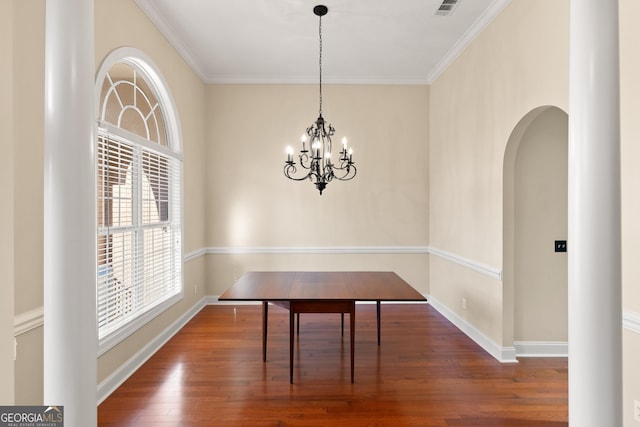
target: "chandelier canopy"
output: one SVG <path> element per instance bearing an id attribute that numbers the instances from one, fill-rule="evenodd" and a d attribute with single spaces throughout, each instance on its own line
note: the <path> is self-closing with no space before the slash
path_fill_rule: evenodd
<path id="1" fill-rule="evenodd" d="M 294 150 L 291 146 L 287 146 L 287 159 L 284 166 L 284 175 L 288 178 L 296 181 L 309 180 L 313 182 L 321 194 L 329 182 L 335 179 L 342 181 L 351 180 L 357 173 L 353 157 L 353 150 L 347 146 L 347 141 L 346 137 L 342 139 L 342 144 L 337 164 L 332 161 L 332 138 L 335 132 L 333 126 L 325 121 L 322 114 L 322 16 L 327 15 L 328 9 L 325 5 L 316 5 L 312 11 L 319 17 L 319 117 L 306 131 L 302 136 L 301 141 L 302 148 L 298 154 L 301 173 L 297 175 L 298 169 L 293 159 Z"/>

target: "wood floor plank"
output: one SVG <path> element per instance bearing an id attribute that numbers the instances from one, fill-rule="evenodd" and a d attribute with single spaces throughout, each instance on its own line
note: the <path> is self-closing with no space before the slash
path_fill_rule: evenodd
<path id="1" fill-rule="evenodd" d="M 278 307 L 270 307 L 267 363 L 262 362 L 261 307 L 257 305 L 215 305 L 206 307 L 104 402 L 98 408 L 98 425 L 106 426 L 323 426 L 530 427 L 567 427 L 567 360 L 563 358 L 525 358 L 514 364 L 500 364 L 427 304 L 385 304 L 382 308 L 382 344 L 378 347 L 375 305 L 357 305 L 355 344 L 355 384 L 350 383 L 348 322 L 342 337 L 339 314 L 302 314 L 301 331 L 295 343 L 294 384 L 289 384 L 288 312 Z"/>

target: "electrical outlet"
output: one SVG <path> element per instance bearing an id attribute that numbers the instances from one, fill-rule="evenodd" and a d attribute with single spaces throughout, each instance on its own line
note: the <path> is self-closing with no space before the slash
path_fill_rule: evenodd
<path id="1" fill-rule="evenodd" d="M 17 345 L 18 347 L 17 339 L 14 337 L 13 341 L 14 345 L 14 361 L 18 360 L 17 359 Z"/>
<path id="2" fill-rule="evenodd" d="M 197 295 L 197 286 L 199 285 L 195 284 L 194 285 L 194 295 Z"/>
<path id="3" fill-rule="evenodd" d="M 640 422 L 640 401 L 636 400 L 634 400 L 634 420 Z"/>
<path id="4" fill-rule="evenodd" d="M 462 307 L 465 311 L 467 308 L 467 300 L 464 296 L 462 299 Z"/>

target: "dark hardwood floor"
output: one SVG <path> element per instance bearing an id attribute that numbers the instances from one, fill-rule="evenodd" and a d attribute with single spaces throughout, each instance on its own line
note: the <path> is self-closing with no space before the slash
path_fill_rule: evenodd
<path id="1" fill-rule="evenodd" d="M 458 330 L 428 304 L 383 304 L 382 309 L 382 345 L 377 347 L 375 305 L 361 304 L 356 311 L 355 384 L 350 382 L 348 321 L 345 321 L 345 336 L 340 335 L 340 314 L 302 314 L 300 335 L 296 342 L 294 384 L 289 383 L 288 311 L 270 306 L 267 363 L 262 362 L 260 305 L 218 305 L 206 307 L 98 408 L 99 426 L 413 426 L 554 427 L 567 426 L 567 359 L 523 358 L 516 364 L 501 364 Z"/>

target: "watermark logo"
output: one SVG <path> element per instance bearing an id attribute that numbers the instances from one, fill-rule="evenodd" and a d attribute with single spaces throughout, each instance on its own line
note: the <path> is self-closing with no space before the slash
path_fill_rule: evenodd
<path id="1" fill-rule="evenodd" d="M 63 406 L 0 406 L 0 427 L 64 427 L 64 415 Z"/>

